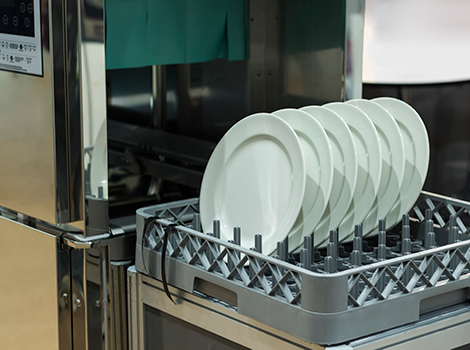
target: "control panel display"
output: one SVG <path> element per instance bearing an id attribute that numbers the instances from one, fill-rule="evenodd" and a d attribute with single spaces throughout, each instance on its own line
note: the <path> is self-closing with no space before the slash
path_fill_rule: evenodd
<path id="1" fill-rule="evenodd" d="M 40 0 L 0 0 L 0 70 L 5 70 L 41 76 L 43 75 L 41 36 Z"/>
<path id="2" fill-rule="evenodd" d="M 0 0 L 0 7 L 4 6 L 7 7 L 14 7 L 15 5 L 15 0 Z"/>

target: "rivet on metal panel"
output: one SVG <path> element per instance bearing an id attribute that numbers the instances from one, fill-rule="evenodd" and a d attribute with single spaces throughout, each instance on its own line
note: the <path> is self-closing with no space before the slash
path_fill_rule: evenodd
<path id="1" fill-rule="evenodd" d="M 64 307 L 68 307 L 68 295 L 67 293 L 63 293 L 61 296 L 61 300 L 64 306 Z"/>

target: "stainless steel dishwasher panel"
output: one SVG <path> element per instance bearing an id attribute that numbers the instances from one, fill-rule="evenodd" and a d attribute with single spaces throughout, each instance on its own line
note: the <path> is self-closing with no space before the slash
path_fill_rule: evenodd
<path id="1" fill-rule="evenodd" d="M 23 349 L 54 350 L 59 349 L 59 308 L 57 282 L 56 237 L 7 219 L 0 217 L 0 295 L 2 302 L 0 302 L 0 343 L 2 349 Z M 68 293 L 67 297 L 62 299 L 61 312 L 65 312 L 68 308 Z M 67 336 L 67 332 L 61 334 L 61 338 Z M 63 283 L 70 283 L 67 279 Z"/>
<path id="2" fill-rule="evenodd" d="M 41 72 L 31 74 L 27 71 L 23 72 L 14 64 L 0 66 L 0 114 L 1 118 L 0 129 L 0 146 L 4 151 L 1 157 L 0 178 L 0 205 L 51 222 L 56 222 L 56 207 L 60 208 L 65 204 L 56 195 L 60 189 L 55 186 L 56 174 L 59 178 L 58 186 L 68 186 L 60 181 L 61 176 L 66 175 L 66 168 L 60 169 L 56 172 L 54 121 L 54 87 L 53 64 L 55 58 L 51 48 L 49 25 L 49 1 L 33 0 L 32 22 L 35 27 L 35 40 L 20 33 L 13 34 L 5 27 L 0 28 L 0 62 L 7 60 L 11 62 L 28 55 L 19 45 L 31 44 L 36 52 L 42 52 Z M 3 5 L 0 8 L 4 14 L 2 23 L 12 21 L 19 9 L 6 13 L 10 8 Z M 64 93 L 62 86 L 62 99 Z M 60 155 L 57 160 L 61 162 Z M 22 22 L 18 26 L 24 26 Z M 58 146 L 61 140 L 57 140 Z"/>
<path id="3" fill-rule="evenodd" d="M 83 229 L 88 215 L 85 206 L 95 197 L 106 202 L 107 196 L 106 100 L 105 80 L 103 1 L 29 0 L 12 0 L 0 2 L 1 25 L 0 31 L 0 145 L 4 151 L 0 159 L 0 206 L 53 224 L 74 222 L 76 227 Z M 99 161 L 90 168 L 92 158 L 97 152 L 93 152 L 96 143 L 101 144 Z M 103 232 L 93 227 L 84 234 L 91 235 Z M 94 220 L 89 220 L 90 227 L 94 225 Z"/>

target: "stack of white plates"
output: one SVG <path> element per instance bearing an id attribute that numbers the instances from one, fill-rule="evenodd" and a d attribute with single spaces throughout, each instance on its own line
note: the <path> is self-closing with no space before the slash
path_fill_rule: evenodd
<path id="1" fill-rule="evenodd" d="M 338 229 L 340 241 L 346 242 L 352 240 L 355 224 L 363 224 L 364 235 L 376 235 L 379 219 L 386 219 L 388 230 L 401 220 L 402 215 L 410 210 L 418 197 L 427 175 L 429 156 L 429 140 L 423 121 L 414 109 L 402 101 L 391 98 L 380 98 L 372 100 L 352 100 L 345 103 L 332 103 L 321 106 L 310 106 L 299 109 L 285 109 L 270 113 L 258 113 L 245 118 L 233 126 L 224 136 L 215 149 L 208 163 L 203 179 L 200 198 L 201 221 L 204 232 L 212 232 L 214 219 L 220 221 L 220 239 L 232 240 L 234 227 L 242 227 L 241 245 L 249 248 L 254 245 L 254 236 L 261 233 L 263 237 L 263 253 L 274 253 L 278 242 L 288 237 L 290 250 L 294 251 L 302 245 L 304 237 L 312 234 L 316 247 L 326 246 L 330 230 Z"/>

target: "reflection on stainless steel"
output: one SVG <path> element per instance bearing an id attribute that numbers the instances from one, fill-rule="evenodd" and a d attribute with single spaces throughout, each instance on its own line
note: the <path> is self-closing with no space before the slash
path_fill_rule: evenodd
<path id="1" fill-rule="evenodd" d="M 74 221 L 85 218 L 85 202 L 84 198 L 87 194 L 99 198 L 106 199 L 107 191 L 102 194 L 98 192 L 99 186 L 85 186 L 84 182 L 90 178 L 84 170 L 90 171 L 91 156 L 83 150 L 94 147 L 99 130 L 106 120 L 106 93 L 104 47 L 104 1 L 97 1 L 89 2 L 85 0 L 78 2 L 67 0 L 66 13 L 67 67 L 67 101 L 70 131 L 68 142 L 70 174 L 72 174 L 70 189 L 70 220 Z M 101 167 L 101 169 L 94 169 L 94 173 L 99 176 L 90 180 L 107 184 L 107 161 L 92 164 L 96 167 Z M 102 143 L 103 151 L 106 160 L 106 143 Z M 106 135 L 106 130 L 104 126 L 102 134 Z M 92 193 L 86 193 L 86 189 L 91 189 Z M 88 216 L 94 213 L 86 213 Z"/>
<path id="2" fill-rule="evenodd" d="M 219 60 L 196 64 L 168 66 L 166 75 L 167 93 L 167 112 L 166 127 L 169 131 L 217 142 L 233 124 L 248 114 L 264 111 L 270 112 L 281 108 L 294 107 L 344 100 L 346 93 L 349 98 L 361 98 L 362 37 L 364 0 L 316 2 L 306 0 L 298 1 L 283 1 L 251 0 L 247 22 L 249 26 L 249 60 L 231 62 Z"/>
<path id="3" fill-rule="evenodd" d="M 44 78 L 0 71 L 2 118 L 0 132 L 1 144 L 10 151 L 3 154 L 0 175 L 1 205 L 51 223 L 77 222 L 73 225 L 82 229 L 85 217 L 84 169 L 89 169 L 89 157 L 83 149 L 93 147 L 100 126 L 106 121 L 103 1 L 100 10 L 95 0 L 90 6 L 85 0 L 80 2 L 52 0 L 51 5 L 45 0 L 39 8 L 40 0 L 35 0 L 38 28 L 42 28 L 42 45 Z M 87 35 L 90 21 L 87 9 L 91 6 L 94 26 L 93 36 Z M 105 161 L 101 172 L 103 181 L 107 181 L 107 166 Z M 77 23 L 79 17 L 83 23 Z M 67 12 L 64 18 L 64 8 Z M 49 26 L 53 29 L 50 33 Z"/>
<path id="4" fill-rule="evenodd" d="M 111 284 L 113 288 L 112 291 L 111 303 L 113 338 L 113 350 L 124 350 L 129 349 L 128 325 L 127 322 L 128 317 L 127 308 L 127 268 L 133 264 L 133 260 L 128 260 L 126 261 L 121 261 L 111 262 Z"/>
<path id="5" fill-rule="evenodd" d="M 63 245 L 59 239 L 57 239 L 56 251 L 57 253 L 57 291 L 59 296 L 58 303 L 59 346 L 60 349 L 72 349 L 73 340 L 72 333 L 72 322 L 71 287 L 70 272 L 71 268 L 70 263 L 70 254 L 71 248 Z"/>
<path id="6" fill-rule="evenodd" d="M 109 252 L 110 248 L 109 246 L 105 246 L 99 249 L 99 256 L 100 290 L 100 298 L 99 302 L 101 306 L 101 331 L 102 349 L 113 349 L 112 336 L 113 326 L 112 321 L 113 317 L 111 305 L 111 295 L 112 291 L 110 277 L 110 256 Z M 92 303 L 88 304 L 92 306 Z"/>
<path id="7" fill-rule="evenodd" d="M 127 168 L 130 174 L 139 175 L 143 174 L 154 176 L 194 188 L 199 188 L 202 180 L 203 170 L 215 146 L 213 143 L 170 133 L 159 130 L 154 130 L 134 125 L 110 120 L 108 124 L 108 131 L 110 148 L 109 153 L 110 164 L 116 167 L 121 166 Z"/>
<path id="8" fill-rule="evenodd" d="M 363 48 L 364 22 L 365 0 L 348 0 L 346 3 L 346 37 L 345 60 L 345 100 L 356 99 L 362 97 L 362 70 Z"/>
<path id="9" fill-rule="evenodd" d="M 153 117 L 152 126 L 157 129 L 163 128 L 161 124 L 166 114 L 166 66 L 152 66 L 152 101 Z"/>
<path id="10" fill-rule="evenodd" d="M 101 149 L 95 149 L 94 152 L 101 152 L 99 162 L 91 162 L 91 158 L 81 152 L 83 169 L 90 170 L 91 166 L 95 167 L 90 178 L 91 186 L 85 186 L 85 189 L 90 189 L 90 193 L 85 191 L 85 196 L 90 196 L 106 200 L 108 196 L 107 189 L 107 147 L 106 142 L 99 142 L 106 139 L 106 87 L 104 21 L 104 0 L 81 0 L 78 4 L 80 8 L 80 22 L 78 26 L 81 30 L 77 39 L 79 58 L 78 72 L 72 69 L 69 73 L 75 73 L 79 77 L 80 89 L 77 102 L 81 109 L 81 127 L 82 133 L 81 147 L 76 149 L 81 150 L 99 145 Z M 100 193 L 100 185 L 104 190 Z"/>
<path id="11" fill-rule="evenodd" d="M 63 157 L 59 149 L 57 161 L 58 169 L 55 173 L 55 136 L 53 128 L 54 97 L 60 98 L 60 90 L 53 91 L 56 76 L 51 73 L 56 54 L 50 52 L 48 25 L 44 29 L 42 48 L 43 54 L 44 78 L 3 71 L 0 71 L 0 102 L 1 110 L 0 133 L 0 145 L 5 152 L 1 154 L 0 181 L 1 205 L 50 222 L 65 218 L 63 212 L 68 209 L 67 197 L 62 197 L 59 192 L 66 184 L 64 177 Z M 46 20 L 48 13 L 47 0 L 41 10 L 41 17 Z M 59 122 L 62 111 L 58 108 Z M 39 0 L 35 0 L 35 5 L 39 6 Z M 60 45 L 57 54 L 60 58 Z M 57 139 L 59 148 L 61 139 Z M 60 188 L 56 188 L 55 179 Z M 58 209 L 59 214 L 55 216 Z"/>
<path id="12" fill-rule="evenodd" d="M 73 249 L 71 252 L 71 288 L 72 296 L 70 301 L 72 309 L 72 324 L 73 348 L 88 349 L 88 332 L 87 307 L 78 307 L 76 300 L 79 299 L 87 305 L 88 301 L 86 293 L 86 261 L 85 259 L 86 251 L 78 249 Z"/>
<path id="13" fill-rule="evenodd" d="M 70 301 L 72 304 L 72 324 L 73 348 L 84 349 L 112 349 L 112 343 L 111 339 L 112 333 L 110 318 L 110 305 L 109 301 L 111 297 L 110 293 L 111 289 L 109 283 L 109 247 L 104 246 L 96 250 L 71 249 L 71 284 L 72 298 Z M 96 307 L 97 300 L 100 307 Z"/>
<path id="14" fill-rule="evenodd" d="M 107 70 L 108 118 L 114 120 L 132 122 L 137 125 L 150 126 L 154 111 L 153 107 L 158 105 L 158 101 L 153 100 L 158 97 L 153 95 L 158 93 L 156 90 L 158 86 L 153 87 L 154 80 L 152 75 L 153 71 L 151 67 L 144 67 L 140 68 L 112 70 Z"/>
<path id="15" fill-rule="evenodd" d="M 0 267 L 0 314 L 2 318 L 0 332 L 0 343 L 2 349 L 59 349 L 59 331 L 64 330 L 58 320 L 62 320 L 62 312 L 66 312 L 67 305 L 61 309 L 61 314 L 58 318 L 58 306 L 60 302 L 57 286 L 56 238 L 53 236 L 4 218 L 0 216 Z M 60 345 L 66 346 L 65 338 L 70 334 L 65 331 L 60 338 Z"/>
<path id="16" fill-rule="evenodd" d="M 424 186 L 424 190 L 470 201 L 470 141 L 467 131 L 470 127 L 470 120 L 469 116 L 470 106 L 469 94 L 470 82 L 461 82 L 450 84 L 422 85 L 409 86 L 381 85 L 364 84 L 364 98 L 371 98 L 385 96 L 390 96 L 402 99 L 415 108 L 422 118 L 427 128 L 430 140 L 430 160 L 428 174 Z"/>

